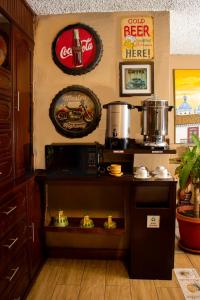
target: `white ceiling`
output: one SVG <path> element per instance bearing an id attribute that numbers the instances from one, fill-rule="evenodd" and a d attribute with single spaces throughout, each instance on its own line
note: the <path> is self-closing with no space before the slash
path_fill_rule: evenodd
<path id="1" fill-rule="evenodd" d="M 26 0 L 26 1 L 37 15 L 65 14 L 70 13 L 99 12 L 132 11 L 170 11 L 170 46 L 171 54 L 200 54 L 200 0 L 151 0 L 147 1 L 143 0 L 136 1 L 132 0 L 59 0 Z"/>

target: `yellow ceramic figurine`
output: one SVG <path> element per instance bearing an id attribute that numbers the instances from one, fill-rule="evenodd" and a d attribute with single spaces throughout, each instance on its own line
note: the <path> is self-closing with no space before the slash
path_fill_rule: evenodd
<path id="1" fill-rule="evenodd" d="M 112 216 L 108 216 L 108 220 L 104 222 L 104 228 L 107 229 L 114 229 L 118 226 L 116 226 L 116 222 L 112 220 Z"/>
<path id="2" fill-rule="evenodd" d="M 82 220 L 81 219 L 80 226 L 83 228 L 93 228 L 94 226 L 93 220 L 89 218 L 88 214 L 87 216 L 86 214 Z"/>

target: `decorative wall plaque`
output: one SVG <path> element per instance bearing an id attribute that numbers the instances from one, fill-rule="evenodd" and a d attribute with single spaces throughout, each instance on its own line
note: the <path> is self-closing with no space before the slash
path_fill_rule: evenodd
<path id="1" fill-rule="evenodd" d="M 76 85 L 72 85 L 60 91 L 54 98 L 50 106 L 49 113 L 51 119 L 57 131 L 61 134 L 67 137 L 72 138 L 77 138 L 85 136 L 92 132 L 96 128 L 99 123 L 101 116 L 101 106 L 99 101 L 96 95 L 89 89 L 82 86 Z"/>
<path id="2" fill-rule="evenodd" d="M 154 30 L 153 17 L 149 16 L 135 16 L 122 19 L 121 27 L 122 41 L 122 59 L 127 60 L 146 60 L 153 59 L 154 55 Z"/>
<path id="3" fill-rule="evenodd" d="M 95 30 L 88 26 L 80 23 L 70 25 L 61 30 L 57 35 L 52 44 L 52 53 L 53 59 L 56 65 L 66 73 L 73 75 L 80 75 L 88 72 L 95 68 L 99 62 L 101 58 L 103 50 L 102 42 Z"/>

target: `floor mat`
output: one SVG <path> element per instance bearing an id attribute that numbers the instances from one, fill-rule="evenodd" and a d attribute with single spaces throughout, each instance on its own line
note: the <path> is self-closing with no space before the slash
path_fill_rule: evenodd
<path id="1" fill-rule="evenodd" d="M 175 268 L 174 271 L 181 288 L 183 293 L 186 300 L 200 300 L 200 278 L 197 272 L 194 268 Z"/>

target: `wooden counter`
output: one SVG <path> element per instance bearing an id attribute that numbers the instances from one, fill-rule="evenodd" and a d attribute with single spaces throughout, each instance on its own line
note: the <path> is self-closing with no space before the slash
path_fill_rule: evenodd
<path id="1" fill-rule="evenodd" d="M 73 177 L 55 176 L 55 174 L 49 174 L 41 171 L 37 176 L 37 180 L 40 184 L 43 190 L 44 222 L 47 252 L 49 256 L 60 257 L 93 258 L 127 258 L 129 273 L 131 278 L 139 278 L 170 279 L 173 266 L 174 258 L 175 220 L 176 194 L 176 183 L 173 179 L 169 180 L 156 180 L 152 178 L 147 180 L 142 180 L 134 179 L 132 175 L 126 174 L 120 177 L 116 177 L 108 175 L 91 177 Z M 68 218 L 69 226 L 65 227 L 57 227 L 53 225 L 53 218 L 57 213 L 58 209 L 62 209 Z M 80 221 L 86 213 L 93 219 L 95 227 L 86 229 L 80 227 Z M 112 215 L 117 224 L 117 229 L 105 229 L 103 225 L 108 215 Z M 159 227 L 147 226 L 147 219 L 155 216 L 159 218 Z"/>

